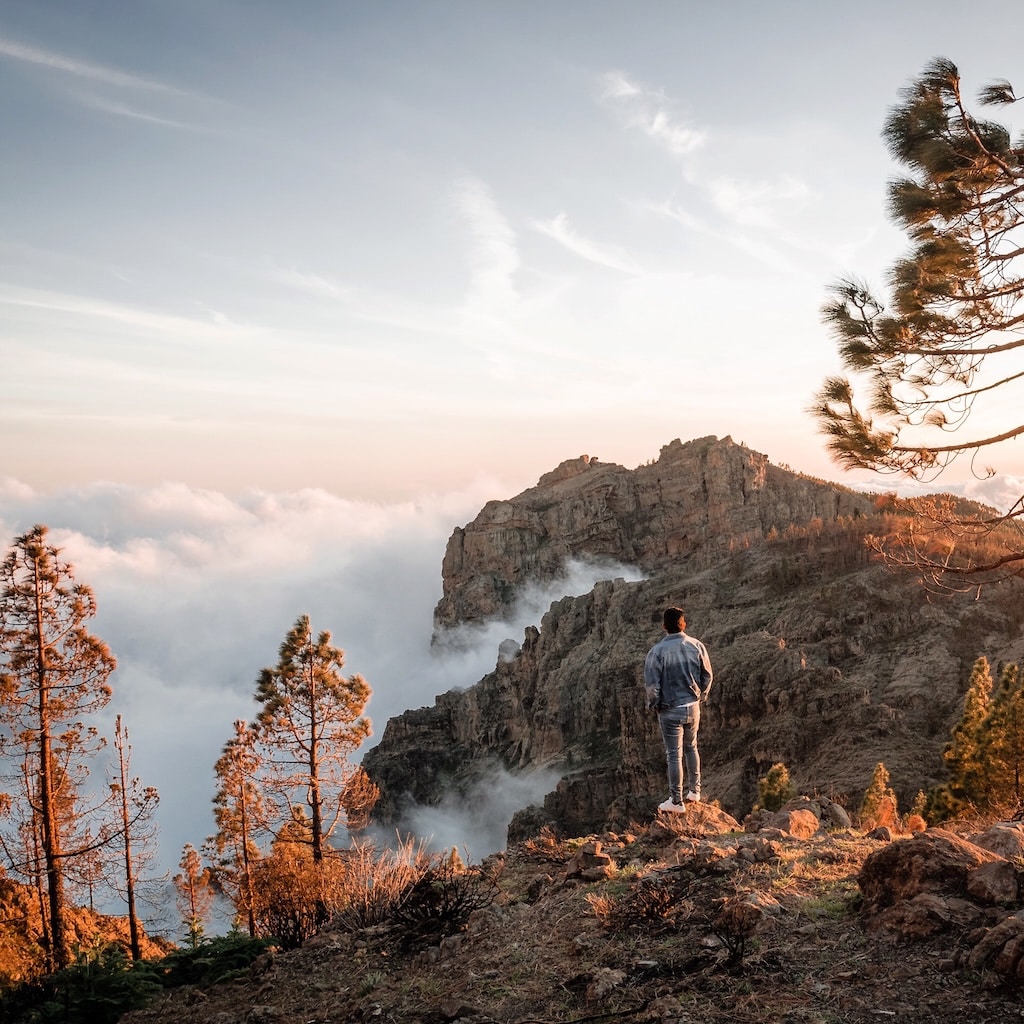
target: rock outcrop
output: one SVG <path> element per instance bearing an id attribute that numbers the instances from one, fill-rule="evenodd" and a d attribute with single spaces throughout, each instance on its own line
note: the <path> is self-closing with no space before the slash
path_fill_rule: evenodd
<path id="1" fill-rule="evenodd" d="M 507 501 L 490 501 L 470 525 L 453 531 L 442 564 L 443 594 L 434 614 L 437 628 L 502 616 L 510 607 L 523 583 L 557 578 L 571 557 L 625 563 L 653 573 L 678 560 L 710 563 L 739 543 L 748 544 L 793 525 L 867 514 L 873 506 L 870 497 L 772 466 L 766 456 L 726 439 L 707 437 L 684 444 L 677 440 L 663 448 L 657 461 L 631 470 L 586 456 L 566 461 L 542 477 L 536 486 Z"/>
<path id="2" fill-rule="evenodd" d="M 571 558 L 636 566 L 647 576 L 637 583 L 609 577 L 583 596 L 561 598 L 515 643 L 506 643 L 493 671 L 468 690 L 445 693 L 432 707 L 413 710 L 388 722 L 379 745 L 366 753 L 364 765 L 383 793 L 376 815 L 381 822 L 396 823 L 407 803 L 434 804 L 456 792 L 467 797 L 496 768 L 521 775 L 544 770 L 559 779 L 543 800 L 514 819 L 509 838 L 523 838 L 549 823 L 571 835 L 622 827 L 652 812 L 665 790 L 663 753 L 655 718 L 644 706 L 641 678 L 644 653 L 661 635 L 661 608 L 677 603 L 686 610 L 690 631 L 709 647 L 717 678 L 700 727 L 705 791 L 741 819 L 757 798 L 757 781 L 775 762 L 785 762 L 801 792 L 821 792 L 855 809 L 877 763 L 883 760 L 903 806 L 940 779 L 942 747 L 957 716 L 971 665 L 978 656 L 1019 661 L 1023 653 L 1021 587 L 992 587 L 978 600 L 955 596 L 934 601 L 912 580 L 874 562 L 863 540 L 886 526 L 871 497 L 770 465 L 765 457 L 725 438 L 666 445 L 658 461 L 631 471 L 586 457 L 564 463 L 533 487 L 508 501 L 488 503 L 472 523 L 454 532 L 443 560 L 443 595 L 434 616 L 438 643 L 444 643 L 447 628 L 506 613 L 525 583 L 559 578 Z"/>

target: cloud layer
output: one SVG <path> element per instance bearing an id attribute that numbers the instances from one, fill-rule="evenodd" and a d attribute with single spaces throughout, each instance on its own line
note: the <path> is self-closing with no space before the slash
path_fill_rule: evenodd
<path id="1" fill-rule="evenodd" d="M 299 614 L 309 614 L 314 631 L 329 630 L 346 655 L 345 672 L 363 674 L 374 692 L 368 707 L 377 743 L 387 719 L 408 709 L 432 704 L 438 693 L 471 685 L 494 668 L 502 639 L 521 640 L 525 625 L 538 622 L 553 599 L 587 591 L 610 572 L 577 564 L 559 585 L 528 590 L 509 622 L 490 623 L 464 632 L 459 650 L 431 650 L 432 611 L 441 593 L 440 563 L 451 530 L 469 521 L 489 496 L 485 489 L 390 506 L 348 501 L 316 489 L 287 493 L 248 492 L 237 498 L 174 484 L 148 488 L 103 484 L 44 496 L 10 479 L 0 483 L 0 524 L 6 552 L 15 536 L 42 522 L 74 567 L 76 578 L 93 588 L 100 608 L 90 630 L 107 642 L 119 660 L 108 717 L 121 713 L 131 733 L 134 772 L 160 791 L 160 861 L 173 868 L 186 841 L 198 847 L 212 830 L 213 764 L 231 733 L 234 719 L 255 717 L 253 694 L 259 670 L 276 663 L 279 645 Z M 453 800 L 436 811 L 421 810 L 416 821 L 437 844 L 465 846 L 477 857 L 503 846 L 505 825 L 515 810 L 543 794 L 545 782 L 507 779 L 483 829 Z"/>

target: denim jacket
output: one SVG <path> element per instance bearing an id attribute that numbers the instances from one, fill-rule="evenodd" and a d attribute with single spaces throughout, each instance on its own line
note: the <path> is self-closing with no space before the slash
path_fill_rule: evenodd
<path id="1" fill-rule="evenodd" d="M 684 633 L 669 634 L 651 649 L 646 658 L 644 668 L 644 681 L 648 708 L 667 708 L 678 707 L 707 698 L 713 679 L 713 673 L 706 649 L 700 641 Z"/>

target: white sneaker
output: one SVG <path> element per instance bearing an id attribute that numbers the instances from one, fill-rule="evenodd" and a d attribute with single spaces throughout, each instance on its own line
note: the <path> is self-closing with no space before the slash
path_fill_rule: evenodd
<path id="1" fill-rule="evenodd" d="M 688 791 L 685 796 L 686 801 L 697 802 L 701 800 L 700 794 L 693 791 Z"/>
<path id="2" fill-rule="evenodd" d="M 658 805 L 658 811 L 674 813 L 685 813 L 685 806 L 681 803 L 675 803 L 670 798 Z"/>

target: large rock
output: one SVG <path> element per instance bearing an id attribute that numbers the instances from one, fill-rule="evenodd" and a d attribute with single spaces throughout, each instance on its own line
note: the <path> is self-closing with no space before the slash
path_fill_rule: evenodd
<path id="1" fill-rule="evenodd" d="M 894 842 L 872 854 L 865 860 L 857 879 L 868 911 L 881 909 L 925 893 L 959 895 L 965 892 L 971 874 L 983 865 L 1000 862 L 1002 858 L 944 829 L 934 828 L 916 834 L 911 838 Z"/>
<path id="2" fill-rule="evenodd" d="M 1009 860 L 1016 860 L 1024 862 L 1024 822 L 1015 821 L 993 823 L 983 832 L 973 837 L 972 842 L 981 847 Z"/>

